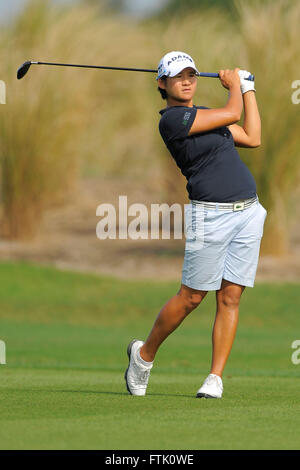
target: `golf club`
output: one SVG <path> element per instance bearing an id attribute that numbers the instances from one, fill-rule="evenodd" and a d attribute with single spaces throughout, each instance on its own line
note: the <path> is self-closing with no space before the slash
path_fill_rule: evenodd
<path id="1" fill-rule="evenodd" d="M 149 69 L 131 68 L 117 67 L 105 66 L 85 65 L 75 64 L 55 63 L 35 61 L 25 61 L 19 68 L 17 72 L 17 78 L 20 79 L 24 77 L 28 71 L 31 65 L 35 64 L 39 65 L 43 65 L 64 66 L 71 67 L 94 68 L 101 69 L 118 70 L 131 71 L 148 72 L 157 73 L 157 69 Z M 220 74 L 216 73 L 207 73 L 201 72 L 199 76 L 204 77 L 218 78 Z M 250 75 L 246 80 L 254 81 L 254 75 Z"/>

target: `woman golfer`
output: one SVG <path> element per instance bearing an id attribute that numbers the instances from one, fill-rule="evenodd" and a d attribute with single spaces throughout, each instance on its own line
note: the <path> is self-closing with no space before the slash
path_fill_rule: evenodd
<path id="1" fill-rule="evenodd" d="M 150 373 L 157 350 L 162 343 L 201 302 L 209 291 L 216 291 L 217 310 L 212 335 L 212 359 L 210 373 L 197 392 L 196 397 L 221 398 L 223 390 L 222 375 L 231 350 L 237 328 L 240 298 L 246 286 L 253 287 L 255 278 L 264 223 L 267 212 L 258 199 L 255 180 L 245 164 L 241 160 L 235 147 L 256 147 L 260 145 L 261 124 L 255 96 L 254 81 L 244 80 L 250 73 L 244 70 L 219 70 L 220 83 L 230 92 L 227 102 L 222 108 L 213 109 L 193 105 L 193 98 L 196 91 L 198 71 L 193 60 L 188 54 L 178 51 L 174 51 L 165 55 L 159 63 L 157 81 L 162 98 L 167 100 L 167 107 L 160 111 L 159 131 L 168 149 L 188 182 L 186 186 L 190 202 L 185 207 L 185 252 L 180 289 L 162 308 L 146 341 L 135 340 L 130 343 L 127 349 L 129 365 L 125 373 L 127 391 L 133 395 L 145 395 Z M 244 107 L 243 127 L 236 124 L 240 119 Z"/>

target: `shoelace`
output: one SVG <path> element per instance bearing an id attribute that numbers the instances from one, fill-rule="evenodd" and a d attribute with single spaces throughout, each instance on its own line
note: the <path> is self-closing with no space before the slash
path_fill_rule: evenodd
<path id="1" fill-rule="evenodd" d="M 137 370 L 136 373 L 136 381 L 134 380 L 132 381 L 136 384 L 134 385 L 146 385 L 148 379 L 150 374 L 150 370 L 146 370 L 148 369 L 144 370 L 141 370 L 143 371 Z"/>
<path id="2" fill-rule="evenodd" d="M 209 376 L 205 381 L 206 384 L 209 385 L 214 384 L 212 383 L 217 383 L 218 386 L 221 387 L 221 383 L 220 385 L 218 378 L 217 380 L 217 377 L 213 376 Z"/>

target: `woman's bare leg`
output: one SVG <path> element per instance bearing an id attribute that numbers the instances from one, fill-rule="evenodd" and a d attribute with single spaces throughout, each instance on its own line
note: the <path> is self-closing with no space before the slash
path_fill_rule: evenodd
<path id="1" fill-rule="evenodd" d="M 215 374 L 222 377 L 223 372 L 232 347 L 236 332 L 238 323 L 239 305 L 241 296 L 246 286 L 239 285 L 223 279 L 220 290 L 216 291 L 217 309 L 213 330 L 212 337 L 213 350 L 212 355 L 211 373 Z"/>
<path id="2" fill-rule="evenodd" d="M 161 344 L 181 323 L 188 314 L 198 306 L 206 295 L 208 291 L 202 291 L 190 288 L 182 284 L 181 287 L 177 294 L 170 299 L 162 308 L 157 317 L 150 333 L 146 341 L 140 351 L 141 358 L 148 362 L 152 362 L 158 349 Z"/>

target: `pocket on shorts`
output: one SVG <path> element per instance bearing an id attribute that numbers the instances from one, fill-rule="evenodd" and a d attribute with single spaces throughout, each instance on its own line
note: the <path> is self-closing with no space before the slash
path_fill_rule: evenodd
<path id="1" fill-rule="evenodd" d="M 264 225 L 267 214 L 267 210 L 259 203 L 259 214 L 261 215 L 259 218 L 260 223 L 260 227 L 258 227 L 258 238 L 262 238 L 264 230 Z"/>
<path id="2" fill-rule="evenodd" d="M 265 218 L 267 214 L 268 213 L 266 209 L 263 207 L 261 203 L 259 203 L 259 205 L 265 214 Z"/>
<path id="3" fill-rule="evenodd" d="M 186 204 L 184 210 L 185 214 L 184 223 L 184 229 L 186 241 L 185 246 L 185 251 L 193 251 L 201 249 L 203 247 L 204 237 L 204 217 L 205 217 L 203 208 L 201 206 L 197 206 L 193 204 Z"/>

